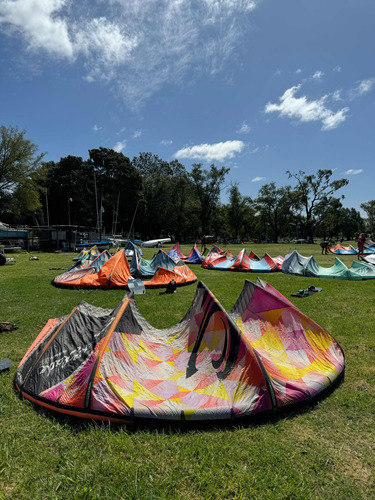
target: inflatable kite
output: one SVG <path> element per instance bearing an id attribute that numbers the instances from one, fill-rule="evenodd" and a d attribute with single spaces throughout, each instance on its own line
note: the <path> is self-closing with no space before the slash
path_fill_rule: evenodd
<path id="1" fill-rule="evenodd" d="M 354 261 L 349 269 L 339 258 L 335 257 L 335 263 L 331 268 L 326 268 L 319 265 L 312 256 L 306 257 L 299 254 L 297 250 L 295 250 L 286 256 L 282 265 L 282 272 L 295 275 L 302 276 L 322 278 L 344 279 L 347 280 L 360 280 L 375 279 L 375 268 L 373 265 L 363 262 Z"/>
<path id="2" fill-rule="evenodd" d="M 59 287 L 82 288 L 99 288 L 104 289 L 123 288 L 127 287 L 128 280 L 135 279 L 142 279 L 145 287 L 166 287 L 170 281 L 174 280 L 178 286 L 185 285 L 195 282 L 197 278 L 190 268 L 181 261 L 175 261 L 160 249 L 150 261 L 146 260 L 139 256 L 138 252 L 134 252 L 130 266 L 127 260 L 125 251 L 122 249 L 112 256 L 108 253 L 103 252 L 87 267 L 76 269 L 74 266 L 52 280 L 52 284 Z"/>
<path id="3" fill-rule="evenodd" d="M 97 246 L 93 245 L 90 249 L 82 249 L 80 253 L 72 259 L 76 262 L 81 262 L 85 260 L 90 257 L 93 258 L 97 257 L 100 253 L 100 252 L 97 247 Z"/>
<path id="4" fill-rule="evenodd" d="M 20 363 L 15 376 L 16 387 L 22 395 L 34 403 L 71 416 L 124 423 L 131 423 L 148 419 L 181 421 L 186 420 L 200 421 L 241 418 L 293 407 L 293 405 L 310 401 L 338 381 L 344 370 L 344 354 L 338 343 L 321 327 L 305 315 L 271 286 L 261 281 L 257 284 L 246 281 L 242 292 L 231 312 L 227 313 L 207 287 L 199 282 L 192 305 L 183 319 L 173 327 L 162 330 L 153 328 L 141 314 L 130 293 L 114 310 L 103 309 L 81 302 L 68 316 L 49 320 Z"/>
<path id="5" fill-rule="evenodd" d="M 266 253 L 261 260 L 255 253 L 251 252 L 249 256 L 244 248 L 243 248 L 235 258 L 229 251 L 219 253 L 213 250 L 208 253 L 202 264 L 203 268 L 215 270 L 222 270 L 264 273 L 281 271 L 282 263 L 284 259 L 280 256 L 273 258 Z"/>
<path id="6" fill-rule="evenodd" d="M 203 262 L 204 258 L 198 249 L 197 245 L 195 243 L 190 253 L 186 256 L 184 255 L 178 243 L 176 243 L 167 253 L 175 260 L 179 259 L 189 264 L 200 264 Z"/>
<path id="7" fill-rule="evenodd" d="M 332 253 L 338 255 L 354 255 L 358 254 L 358 250 L 357 250 L 351 245 L 347 246 L 343 246 L 340 244 L 338 244 L 334 247 L 330 247 L 329 250 Z"/>

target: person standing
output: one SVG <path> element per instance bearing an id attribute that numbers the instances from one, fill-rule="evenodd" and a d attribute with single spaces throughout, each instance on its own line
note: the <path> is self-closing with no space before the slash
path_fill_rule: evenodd
<path id="1" fill-rule="evenodd" d="M 358 238 L 358 260 L 364 253 L 365 236 L 364 233 L 361 233 Z"/>
<path id="2" fill-rule="evenodd" d="M 206 250 L 206 236 L 203 235 L 201 239 L 201 253 L 203 256 Z"/>

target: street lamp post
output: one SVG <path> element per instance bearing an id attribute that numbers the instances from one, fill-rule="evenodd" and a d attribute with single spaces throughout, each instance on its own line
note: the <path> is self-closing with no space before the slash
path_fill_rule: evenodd
<path id="1" fill-rule="evenodd" d="M 68 200 L 68 223 L 69 227 L 71 223 L 70 214 L 70 204 L 73 200 L 74 199 L 70 198 Z"/>

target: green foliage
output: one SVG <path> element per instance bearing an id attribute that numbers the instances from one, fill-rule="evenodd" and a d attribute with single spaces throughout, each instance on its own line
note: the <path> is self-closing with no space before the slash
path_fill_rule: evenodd
<path id="1" fill-rule="evenodd" d="M 209 170 L 204 170 L 201 164 L 193 164 L 190 176 L 193 182 L 195 194 L 200 203 L 199 208 L 199 217 L 201 225 L 201 234 L 208 234 L 211 228 L 212 220 L 216 206 L 219 204 L 222 185 L 230 169 L 223 167 L 219 168 L 212 164 Z"/>
<path id="2" fill-rule="evenodd" d="M 48 172 L 46 181 L 45 194 L 43 198 L 44 209 L 44 213 L 47 213 L 47 203 L 48 201 L 49 219 L 51 224 L 56 224 L 67 225 L 70 217 L 71 224 L 92 226 L 96 225 L 96 216 L 93 168 L 80 157 L 68 156 L 60 159 L 59 163 L 51 162 L 45 163 L 45 167 Z"/>
<path id="3" fill-rule="evenodd" d="M 40 202 L 40 193 L 36 184 L 30 179 L 27 178 L 18 184 L 14 191 L 10 204 L 10 211 L 12 214 L 14 222 L 18 224 L 24 223 L 28 216 L 36 213 L 42 206 Z"/>
<path id="4" fill-rule="evenodd" d="M 88 163 L 93 169 L 97 177 L 97 186 L 98 192 L 99 208 L 103 207 L 102 214 L 102 225 L 106 230 L 107 233 L 119 232 L 125 232 L 130 226 L 134 212 L 141 195 L 142 181 L 141 176 L 130 160 L 121 153 L 101 147 L 102 148 L 90 150 Z"/>
<path id="5" fill-rule="evenodd" d="M 353 240 L 363 230 L 364 222 L 358 211 L 353 208 L 351 209 L 343 207 L 339 199 L 333 197 L 329 204 L 325 217 L 316 229 L 316 234 L 324 239 L 340 239 Z"/>
<path id="6" fill-rule="evenodd" d="M 187 174 L 185 168 L 176 160 L 169 163 L 150 153 L 140 153 L 140 156 L 134 158 L 132 163 L 142 177 L 142 199 L 139 212 L 137 219 L 137 227 L 144 238 L 153 238 L 161 235 L 176 234 L 179 238 L 183 233 L 186 222 L 186 209 L 188 204 L 189 184 Z"/>
<path id="7" fill-rule="evenodd" d="M 294 216 L 293 209 L 295 209 L 297 205 L 297 196 L 292 190 L 290 186 L 277 188 L 275 182 L 263 185 L 260 189 L 256 202 L 256 207 L 260 214 L 263 221 L 270 226 L 274 242 L 277 243 L 282 233 L 291 222 Z"/>
<path id="8" fill-rule="evenodd" d="M 228 231 L 234 241 L 240 240 L 244 240 L 247 235 L 250 235 L 253 228 L 253 223 L 255 210 L 251 207 L 252 201 L 250 197 L 242 196 L 236 183 L 229 188 L 229 203 L 227 208 L 228 218 Z"/>
<path id="9" fill-rule="evenodd" d="M 43 154 L 37 155 L 38 147 L 25 137 L 25 131 L 19 132 L 17 128 L 0 126 L 0 219 L 15 224 L 65 225 L 70 224 L 89 227 L 100 227 L 104 233 L 131 234 L 145 239 L 169 236 L 181 241 L 193 240 L 204 234 L 212 234 L 224 240 L 242 240 L 250 237 L 262 240 L 272 238 L 276 242 L 282 237 L 321 236 L 352 237 L 365 227 L 358 211 L 343 208 L 339 198 L 334 198 L 334 193 L 349 183 L 346 179 L 332 180 L 332 170 L 318 170 L 316 174 L 307 175 L 303 170 L 296 173 L 287 172 L 288 176 L 296 180 L 296 187 L 284 186 L 278 187 L 272 182 L 261 187 L 255 202 L 240 192 L 238 185 L 229 187 L 229 202 L 222 206 L 220 197 L 229 168 L 212 165 L 207 170 L 200 164 L 193 164 L 190 172 L 177 160 L 168 162 L 149 152 L 141 153 L 131 161 L 121 153 L 102 147 L 90 150 L 88 160 L 69 155 L 57 161 L 41 162 Z M 375 200 L 360 205 L 368 215 L 366 231 L 373 234 L 375 230 Z"/>
<path id="10" fill-rule="evenodd" d="M 335 192 L 350 183 L 347 179 L 331 180 L 333 174 L 332 170 L 327 169 L 323 170 L 319 169 L 316 174 L 307 175 L 304 171 L 300 171 L 294 174 L 289 171 L 287 173 L 289 178 L 294 178 L 297 182 L 295 189 L 297 203 L 300 208 L 300 212 L 303 217 L 305 236 L 314 237 L 315 228 L 324 218 L 329 208 L 332 197 Z"/>
<path id="11" fill-rule="evenodd" d="M 367 231 L 372 234 L 374 234 L 375 232 L 375 200 L 370 200 L 370 201 L 363 203 L 360 205 L 361 209 L 365 211 L 367 216 Z"/>
<path id="12" fill-rule="evenodd" d="M 5 127 L 3 124 L 0 128 L 0 212 L 10 208 L 16 210 L 16 217 L 26 212 L 34 212 L 39 209 L 40 205 L 36 202 L 34 194 L 28 196 L 24 189 L 28 188 L 35 193 L 37 188 L 33 186 L 32 173 L 36 171 L 39 167 L 44 154 L 38 154 L 38 147 L 30 140 L 25 138 L 26 130 L 19 131 L 17 127 Z M 17 201 L 16 196 L 21 196 L 22 200 Z"/>
<path id="13" fill-rule="evenodd" d="M 31 141 L 25 138 L 26 130 L 19 131 L 17 127 L 6 127 L 2 125 L 0 129 L 0 192 L 7 190 L 11 190 L 15 185 L 29 176 L 34 169 L 38 167 L 44 154 L 37 155 L 38 147 Z"/>

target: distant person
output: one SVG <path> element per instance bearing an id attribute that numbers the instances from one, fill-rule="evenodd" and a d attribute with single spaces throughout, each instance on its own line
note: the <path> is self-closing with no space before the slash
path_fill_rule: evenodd
<path id="1" fill-rule="evenodd" d="M 358 260 L 364 253 L 364 246 L 366 239 L 364 233 L 361 233 L 358 238 Z"/>
<path id="2" fill-rule="evenodd" d="M 322 256 L 324 252 L 326 254 L 328 254 L 329 253 L 330 241 L 328 240 L 320 242 L 320 245 L 322 249 Z"/>
<path id="3" fill-rule="evenodd" d="M 203 256 L 206 250 L 206 237 L 204 236 L 202 236 L 201 243 L 201 253 Z"/>

